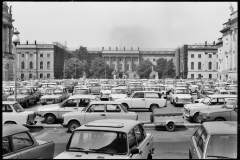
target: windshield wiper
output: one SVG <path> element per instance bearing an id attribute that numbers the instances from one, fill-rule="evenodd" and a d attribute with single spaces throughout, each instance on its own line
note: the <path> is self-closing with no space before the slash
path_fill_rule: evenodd
<path id="1" fill-rule="evenodd" d="M 106 149 L 89 149 L 90 151 L 94 151 L 104 153 L 109 154 L 113 156 L 115 154 L 113 153 L 106 152 L 105 153 Z"/>
<path id="2" fill-rule="evenodd" d="M 82 150 L 86 150 L 84 148 L 76 147 L 69 147 L 69 149 L 73 149 Z"/>
<path id="3" fill-rule="evenodd" d="M 206 156 L 209 157 L 214 157 L 221 158 L 234 159 L 234 158 L 227 157 L 223 156 L 219 156 L 211 155 Z"/>

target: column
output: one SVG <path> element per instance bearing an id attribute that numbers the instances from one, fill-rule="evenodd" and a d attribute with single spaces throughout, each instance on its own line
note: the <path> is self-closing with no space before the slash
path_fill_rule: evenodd
<path id="1" fill-rule="evenodd" d="M 2 41 L 3 39 L 2 44 L 2 51 L 4 55 L 5 52 L 5 40 L 6 42 L 5 33 L 5 26 L 3 23 L 2 28 Z M 2 56 L 4 56 L 3 54 Z"/>
<path id="2" fill-rule="evenodd" d="M 111 56 L 109 56 L 109 67 L 111 67 Z"/>
<path id="3" fill-rule="evenodd" d="M 9 29 L 7 25 L 6 27 L 6 35 L 5 33 L 6 38 L 6 42 L 5 45 L 6 43 L 5 48 L 6 52 L 9 53 Z"/>
<path id="4" fill-rule="evenodd" d="M 131 73 L 133 70 L 133 60 L 132 62 L 133 57 L 131 57 L 130 65 L 131 63 L 130 68 Z"/>
<path id="5" fill-rule="evenodd" d="M 27 60 L 25 62 L 26 66 L 26 70 L 27 70 L 29 69 L 28 65 L 29 67 L 28 55 L 29 57 L 29 52 L 26 52 L 25 57 L 26 55 L 25 59 Z"/>
<path id="6" fill-rule="evenodd" d="M 123 66 L 123 72 L 126 72 L 126 59 L 124 55 Z"/>
<path id="7" fill-rule="evenodd" d="M 118 60 L 119 57 L 117 55 L 116 60 L 116 71 L 119 72 L 119 65 L 118 67 L 119 63 L 119 58 Z"/>
<path id="8" fill-rule="evenodd" d="M 9 52 L 12 53 L 12 26 L 9 26 Z"/>

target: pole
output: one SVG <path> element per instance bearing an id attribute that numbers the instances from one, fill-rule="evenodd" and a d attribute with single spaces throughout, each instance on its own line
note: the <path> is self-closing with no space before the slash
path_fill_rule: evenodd
<path id="1" fill-rule="evenodd" d="M 17 88 L 16 90 L 17 86 L 16 80 L 17 78 L 17 74 L 16 69 L 17 71 L 16 61 L 17 47 L 16 48 L 17 44 L 18 43 L 15 43 L 16 53 L 15 51 L 14 58 L 14 81 L 15 85 L 14 94 L 14 101 L 17 101 L 17 92 L 16 94 Z"/>

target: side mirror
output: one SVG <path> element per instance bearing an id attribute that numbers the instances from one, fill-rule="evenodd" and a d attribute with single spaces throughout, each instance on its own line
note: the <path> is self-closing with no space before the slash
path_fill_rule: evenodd
<path id="1" fill-rule="evenodd" d="M 137 154 L 139 153 L 139 149 L 137 148 L 133 148 L 135 149 L 131 149 L 130 152 L 132 155 Z"/>

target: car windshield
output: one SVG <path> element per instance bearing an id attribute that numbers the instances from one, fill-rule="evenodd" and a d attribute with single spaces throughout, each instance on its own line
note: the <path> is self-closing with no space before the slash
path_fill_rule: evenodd
<path id="1" fill-rule="evenodd" d="M 76 89 L 74 93 L 74 95 L 76 95 L 87 94 L 85 95 L 89 94 L 88 90 L 86 89 Z"/>
<path id="2" fill-rule="evenodd" d="M 189 91 L 186 89 L 178 89 L 174 92 L 177 94 L 189 94 Z"/>
<path id="3" fill-rule="evenodd" d="M 126 93 L 125 89 L 112 89 L 111 94 L 126 94 Z"/>
<path id="4" fill-rule="evenodd" d="M 28 95 L 29 91 L 26 89 L 18 89 L 17 91 L 17 95 L 18 94 Z"/>
<path id="5" fill-rule="evenodd" d="M 160 89 L 158 88 L 145 88 L 146 91 L 160 91 Z"/>
<path id="6" fill-rule="evenodd" d="M 63 91 L 60 89 L 47 89 L 45 93 L 45 94 L 50 95 L 54 95 L 52 94 L 56 95 L 63 94 Z"/>
<path id="7" fill-rule="evenodd" d="M 13 108 L 14 108 L 16 112 L 23 112 L 24 110 L 22 106 L 18 103 L 14 103 L 16 104 L 13 104 Z"/>
<path id="8" fill-rule="evenodd" d="M 100 89 L 105 90 L 111 90 L 111 87 L 109 86 L 102 86 L 102 88 Z"/>
<path id="9" fill-rule="evenodd" d="M 66 150 L 74 151 L 91 152 L 95 153 L 110 154 L 127 154 L 128 149 L 127 142 L 127 136 L 126 134 L 121 132 L 103 131 L 81 130 L 83 131 L 75 131 L 72 136 L 69 146 Z"/>
<path id="10" fill-rule="evenodd" d="M 58 95 L 59 95 L 63 94 L 63 90 L 59 89 L 55 89 L 53 93 L 53 94 Z"/>
<path id="11" fill-rule="evenodd" d="M 237 159 L 237 149 L 238 151 L 237 142 L 237 135 L 235 134 L 225 134 L 223 135 L 211 135 L 209 140 L 206 152 L 206 157 L 213 158 L 211 157 L 226 158 L 232 158 Z"/>

